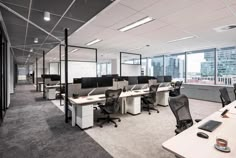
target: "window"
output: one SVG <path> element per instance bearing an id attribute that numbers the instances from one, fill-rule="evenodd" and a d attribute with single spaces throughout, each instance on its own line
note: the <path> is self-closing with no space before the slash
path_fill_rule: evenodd
<path id="1" fill-rule="evenodd" d="M 185 54 L 175 54 L 173 55 L 165 56 L 165 75 L 170 76 L 172 76 L 172 79 L 175 80 L 181 81 L 185 81 Z"/>
<path id="2" fill-rule="evenodd" d="M 163 56 L 158 56 L 160 57 L 153 57 L 151 60 L 151 67 L 150 71 L 152 72 L 151 75 L 154 76 L 163 76 L 164 74 L 164 70 L 163 63 L 164 65 L 163 60 Z"/>
<path id="3" fill-rule="evenodd" d="M 106 75 L 111 74 L 111 63 L 98 63 L 97 66 L 97 74 L 99 77 L 103 75 Z"/>
<path id="4" fill-rule="evenodd" d="M 209 49 L 207 50 L 202 50 L 198 51 L 190 52 L 187 53 L 187 83 L 210 84 L 214 84 L 215 77 L 215 62 L 214 64 L 215 54 L 214 56 L 215 49 Z"/>
<path id="5" fill-rule="evenodd" d="M 141 76 L 147 76 L 148 75 L 147 70 L 147 60 L 149 59 L 145 58 L 141 60 L 142 65 L 141 70 Z"/>
<path id="6" fill-rule="evenodd" d="M 236 47 L 227 47 L 229 48 L 224 48 L 217 50 L 217 77 L 216 84 L 221 85 L 233 85 L 231 84 L 235 83 L 236 77 Z"/>

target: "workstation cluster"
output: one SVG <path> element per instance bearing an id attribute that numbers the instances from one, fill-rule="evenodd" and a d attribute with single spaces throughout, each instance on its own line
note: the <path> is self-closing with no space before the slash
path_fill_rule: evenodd
<path id="1" fill-rule="evenodd" d="M 144 97 L 148 95 L 153 92 L 151 89 L 152 85 L 156 85 L 155 98 L 150 102 L 145 104 L 153 104 L 148 106 L 148 111 L 150 115 L 152 109 L 155 110 L 153 107 L 155 105 L 167 106 L 168 104 L 169 92 L 175 89 L 171 85 L 172 76 L 160 76 L 156 77 L 148 76 L 119 76 L 116 74 L 112 75 L 105 75 L 101 77 L 90 77 L 74 78 L 72 83 L 68 83 L 68 103 L 69 105 L 68 112 L 72 119 L 72 126 L 78 125 L 80 128 L 85 129 L 94 126 L 94 109 L 98 109 L 100 104 L 108 102 L 108 98 L 107 93 L 111 91 L 121 90 L 121 94 L 117 97 L 117 105 L 118 107 L 116 111 L 110 111 L 109 114 L 117 113 L 124 114 L 128 113 L 132 115 L 136 115 L 141 113 L 143 101 L 145 101 Z M 56 98 L 57 92 L 58 87 L 61 87 L 61 95 L 64 100 L 64 104 L 61 104 L 61 106 L 65 105 L 65 97 L 63 88 L 64 84 L 59 85 L 45 84 L 46 94 L 47 99 L 51 99 L 50 96 L 54 91 L 54 99 Z M 115 105 L 113 102 L 111 106 Z"/>

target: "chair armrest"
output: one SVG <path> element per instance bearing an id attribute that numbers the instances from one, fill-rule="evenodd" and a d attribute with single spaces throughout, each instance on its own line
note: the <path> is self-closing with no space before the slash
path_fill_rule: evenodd
<path id="1" fill-rule="evenodd" d="M 195 119 L 195 123 L 196 121 L 197 123 L 201 121 L 203 119 Z"/>

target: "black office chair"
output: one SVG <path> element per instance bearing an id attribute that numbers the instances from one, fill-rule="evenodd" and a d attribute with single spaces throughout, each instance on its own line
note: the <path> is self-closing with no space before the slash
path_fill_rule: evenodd
<path id="1" fill-rule="evenodd" d="M 220 93 L 220 98 L 222 103 L 222 107 L 223 107 L 231 103 L 231 101 L 226 87 L 221 88 L 219 89 Z"/>
<path id="2" fill-rule="evenodd" d="M 149 89 L 149 94 L 147 95 L 142 96 L 142 98 L 141 99 L 143 104 L 142 109 L 146 109 L 149 113 L 149 115 L 151 114 L 151 110 L 157 111 L 158 114 L 159 112 L 159 110 L 153 107 L 156 105 L 154 105 L 156 101 L 156 95 L 159 85 L 151 85 Z"/>
<path id="3" fill-rule="evenodd" d="M 174 97 L 170 97 L 169 100 L 169 105 L 176 119 L 177 124 L 176 126 L 177 128 L 175 130 L 176 135 L 180 133 L 186 129 L 192 126 L 193 125 L 193 121 L 191 115 L 189 107 L 189 102 L 187 96 L 186 96 L 182 94 L 181 95 Z M 201 121 L 200 119 L 196 119 L 195 122 L 197 122 Z"/>
<path id="4" fill-rule="evenodd" d="M 236 83 L 234 83 L 233 85 L 234 87 L 234 91 L 235 99 L 236 101 Z"/>
<path id="5" fill-rule="evenodd" d="M 101 129 L 103 126 L 103 124 L 112 122 L 113 123 L 115 124 L 115 127 L 117 127 L 117 125 L 115 121 L 113 120 L 118 120 L 119 122 L 121 121 L 120 118 L 116 118 L 110 117 L 110 115 L 118 112 L 119 108 L 119 104 L 118 99 L 119 101 L 119 97 L 122 91 L 122 89 L 117 89 L 119 90 L 107 90 L 105 91 L 106 101 L 104 105 L 100 104 L 98 104 L 100 109 L 102 110 L 100 111 L 106 115 L 108 116 L 104 118 L 98 118 L 97 121 L 98 123 L 100 120 L 104 120 L 100 125 Z"/>
<path id="6" fill-rule="evenodd" d="M 176 81 L 174 86 L 174 90 L 169 92 L 169 96 L 173 97 L 178 96 L 181 94 L 180 89 L 181 91 L 181 87 L 183 82 L 181 81 Z"/>

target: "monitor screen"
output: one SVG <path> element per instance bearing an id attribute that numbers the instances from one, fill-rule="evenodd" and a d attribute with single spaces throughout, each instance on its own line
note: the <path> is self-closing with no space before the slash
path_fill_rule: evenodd
<path id="1" fill-rule="evenodd" d="M 128 84 L 130 85 L 134 85 L 138 84 L 138 77 L 128 77 Z"/>
<path id="2" fill-rule="evenodd" d="M 60 81 L 60 75 L 51 75 L 51 81 Z"/>
<path id="3" fill-rule="evenodd" d="M 145 84 L 149 82 L 149 77 L 147 76 L 139 76 L 138 79 L 138 84 Z"/>
<path id="4" fill-rule="evenodd" d="M 113 85 L 113 77 L 99 77 L 98 80 L 98 87 L 112 87 Z"/>
<path id="5" fill-rule="evenodd" d="M 102 75 L 102 77 L 112 77 L 116 79 L 119 77 L 118 74 L 110 74 L 108 75 Z"/>
<path id="6" fill-rule="evenodd" d="M 172 76 L 164 76 L 164 82 L 171 82 L 172 80 Z"/>
<path id="7" fill-rule="evenodd" d="M 157 82 L 160 82 L 158 83 L 164 82 L 164 76 L 157 76 Z"/>
<path id="8" fill-rule="evenodd" d="M 97 78 L 95 77 L 85 77 L 87 78 L 82 78 L 81 81 L 82 86 L 80 87 L 85 88 L 97 88 Z"/>
<path id="9" fill-rule="evenodd" d="M 81 78 L 74 78 L 73 81 L 74 85 L 75 84 L 81 83 Z"/>

